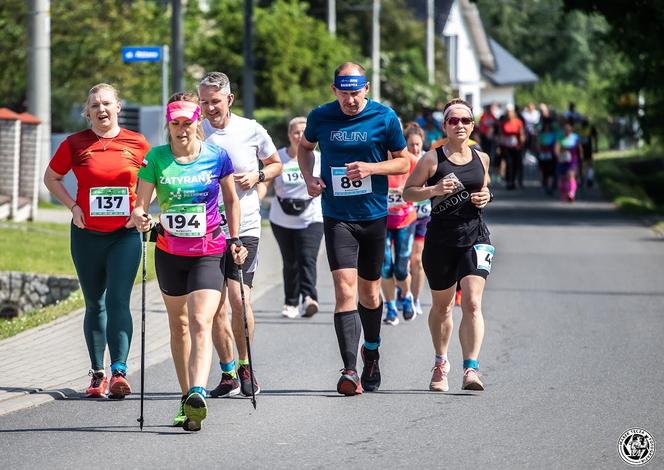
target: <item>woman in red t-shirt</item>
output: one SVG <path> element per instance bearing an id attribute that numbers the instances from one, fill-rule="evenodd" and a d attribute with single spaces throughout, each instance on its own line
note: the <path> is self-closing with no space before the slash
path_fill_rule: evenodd
<path id="1" fill-rule="evenodd" d="M 59 146 L 44 175 L 44 182 L 49 192 L 72 211 L 71 240 L 71 253 L 85 300 L 84 334 L 91 362 L 91 382 L 86 392 L 87 397 L 106 397 L 108 388 L 109 398 L 122 398 L 132 392 L 126 377 L 126 363 L 133 330 L 129 299 L 141 256 L 141 239 L 129 218 L 136 199 L 135 189 L 138 171 L 150 146 L 143 135 L 118 127 L 118 117 L 121 107 L 117 91 L 111 85 L 100 83 L 89 91 L 83 114 L 90 122 L 91 128 L 72 134 Z M 63 185 L 63 178 L 69 171 L 73 172 L 77 182 L 77 193 L 74 199 Z M 107 344 L 111 358 L 111 378 L 109 383 L 104 370 L 104 354 Z"/>

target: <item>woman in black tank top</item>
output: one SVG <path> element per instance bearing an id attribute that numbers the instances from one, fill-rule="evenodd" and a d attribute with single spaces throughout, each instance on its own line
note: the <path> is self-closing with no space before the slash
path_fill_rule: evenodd
<path id="1" fill-rule="evenodd" d="M 443 128 L 448 137 L 448 144 L 428 152 L 421 158 L 405 185 L 403 196 L 406 201 L 418 201 L 431 198 L 431 221 L 428 226 L 423 251 L 423 265 L 432 293 L 432 305 L 429 322 L 435 353 L 435 363 L 429 387 L 431 391 L 445 391 L 449 389 L 447 376 L 450 369 L 447 353 L 452 331 L 455 288 L 458 281 L 464 293 L 461 304 L 463 315 L 459 330 L 463 357 L 463 369 L 462 390 L 483 390 L 484 386 L 480 379 L 478 358 L 484 334 L 484 324 L 481 309 L 482 297 L 486 279 L 490 271 L 494 250 L 490 242 L 488 229 L 482 220 L 482 210 L 492 198 L 488 188 L 490 179 L 488 175 L 489 156 L 470 148 L 467 142 L 474 127 L 472 110 L 469 104 L 460 99 L 454 99 L 445 106 Z"/>

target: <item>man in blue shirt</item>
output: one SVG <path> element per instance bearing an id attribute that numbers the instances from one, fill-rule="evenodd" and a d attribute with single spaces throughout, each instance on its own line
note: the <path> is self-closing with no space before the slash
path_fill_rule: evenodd
<path id="1" fill-rule="evenodd" d="M 383 261 L 386 233 L 388 184 L 387 175 L 406 173 L 409 169 L 408 151 L 398 118 L 392 109 L 366 98 L 369 88 L 364 67 L 348 61 L 337 68 L 332 88 L 337 100 L 318 107 L 309 114 L 305 131 L 298 148 L 298 161 L 310 195 L 314 197 L 322 194 L 322 204 L 327 255 L 335 286 L 335 304 L 334 325 L 344 366 L 337 387 L 338 393 L 349 396 L 360 394 L 363 390 L 374 391 L 380 386 L 379 353 L 382 304 L 380 293 L 380 272 Z M 364 365 L 361 380 L 356 371 L 358 346 L 362 329 L 365 341 L 361 350 Z M 314 149 L 317 142 L 321 153 L 321 177 L 313 177 Z M 360 298 L 356 305 L 356 292 Z"/>

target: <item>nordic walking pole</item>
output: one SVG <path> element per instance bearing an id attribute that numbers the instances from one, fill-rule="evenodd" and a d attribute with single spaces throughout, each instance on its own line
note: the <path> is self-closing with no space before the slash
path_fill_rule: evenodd
<path id="1" fill-rule="evenodd" d="M 245 338 L 248 356 L 250 375 L 252 395 L 252 399 L 251 399 L 254 409 L 256 409 L 256 401 L 254 381 L 253 364 L 251 353 L 250 340 L 249 336 L 247 314 L 244 290 L 243 275 L 242 265 L 237 265 L 236 267 L 238 270 L 241 296 L 243 312 L 244 328 Z"/>
<path id="2" fill-rule="evenodd" d="M 147 236 L 148 232 L 142 232 L 142 285 L 141 308 L 141 380 L 140 403 L 140 416 L 137 420 L 140 426 L 140 430 L 142 431 L 144 423 L 144 418 L 143 414 L 144 406 L 144 380 L 145 358 L 145 329 L 146 307 L 146 289 L 147 267 Z"/>

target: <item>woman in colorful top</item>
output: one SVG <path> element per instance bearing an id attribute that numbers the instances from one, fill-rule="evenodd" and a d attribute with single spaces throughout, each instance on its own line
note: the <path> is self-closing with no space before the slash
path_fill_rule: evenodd
<path id="1" fill-rule="evenodd" d="M 553 126 L 553 119 L 547 118 L 542 121 L 542 126 L 538 134 L 537 148 L 538 160 L 541 177 L 542 186 L 548 195 L 552 195 L 555 187 L 555 175 L 556 155 L 555 150 L 557 134 Z"/>
<path id="2" fill-rule="evenodd" d="M 71 253 L 85 301 L 84 334 L 91 362 L 91 382 L 86 392 L 87 397 L 102 398 L 109 392 L 109 398 L 123 398 L 132 392 L 126 379 L 127 361 L 133 329 L 130 307 L 131 292 L 141 256 L 141 239 L 129 217 L 136 199 L 135 188 L 139 169 L 150 146 L 142 135 L 119 127 L 117 118 L 121 108 L 117 91 L 111 85 L 100 83 L 89 91 L 83 114 L 90 122 L 91 128 L 72 134 L 59 146 L 44 175 L 44 182 L 49 191 L 72 211 L 71 240 Z M 74 200 L 63 185 L 63 178 L 71 169 L 77 181 L 77 193 Z M 111 360 L 111 384 L 105 376 L 104 355 L 107 344 Z"/>
<path id="3" fill-rule="evenodd" d="M 473 114 L 469 104 L 460 99 L 453 99 L 444 108 L 444 129 L 449 139 L 448 144 L 427 153 L 421 158 L 405 185 L 404 200 L 415 201 L 430 198 L 432 203 L 431 220 L 428 226 L 423 253 L 423 265 L 432 293 L 432 305 L 429 317 L 429 325 L 435 352 L 435 362 L 429 388 L 435 391 L 445 391 L 449 389 L 447 377 L 450 367 L 447 357 L 449 343 L 453 329 L 453 316 L 455 288 L 459 280 L 464 293 L 461 305 L 463 315 L 459 330 L 464 370 L 462 390 L 483 390 L 484 386 L 480 380 L 478 358 L 484 334 L 484 325 L 481 308 L 482 298 L 486 278 L 490 272 L 494 249 L 490 242 L 488 230 L 481 217 L 481 210 L 490 200 L 488 167 L 490 157 L 469 147 L 468 140 L 474 125 Z"/>
<path id="4" fill-rule="evenodd" d="M 556 154 L 558 158 L 557 171 L 559 182 L 559 189 L 561 200 L 571 202 L 575 200 L 577 185 L 576 176 L 580 161 L 583 154 L 581 141 L 578 135 L 572 131 L 572 123 L 566 122 L 563 127 L 563 134 L 555 144 Z"/>
<path id="5" fill-rule="evenodd" d="M 176 93 L 169 100 L 166 116 L 170 144 L 155 147 L 147 154 L 145 166 L 139 171 L 140 185 L 132 218 L 140 232 L 149 230 L 151 223 L 148 207 L 155 188 L 161 212 L 155 255 L 156 274 L 168 314 L 171 334 L 171 349 L 177 376 L 183 394 L 174 425 L 182 425 L 185 430 L 198 431 L 207 415 L 206 390 L 212 352 L 211 330 L 213 318 L 221 299 L 221 293 L 224 282 L 223 271 L 226 240 L 221 227 L 221 215 L 217 207 L 220 191 L 225 206 L 231 238 L 228 249 L 236 264 L 241 265 L 246 257 L 246 250 L 238 239 L 239 225 L 239 202 L 232 177 L 233 166 L 226 152 L 217 146 L 202 141 L 200 109 L 196 95 L 188 93 Z"/>
<path id="6" fill-rule="evenodd" d="M 429 199 L 425 199 L 414 203 L 417 215 L 411 256 L 410 261 L 411 285 L 411 290 L 413 297 L 413 308 L 416 314 L 421 315 L 422 311 L 419 297 L 424 281 L 424 271 L 422 265 L 422 253 L 427 224 L 430 220 L 431 204 Z M 424 133 L 418 124 L 414 122 L 406 125 L 404 132 L 409 152 L 419 160 L 423 154 Z"/>
<path id="7" fill-rule="evenodd" d="M 318 312 L 318 299 L 316 286 L 317 272 L 316 264 L 323 233 L 323 220 L 320 197 L 312 198 L 309 194 L 297 160 L 297 149 L 306 125 L 306 117 L 296 117 L 289 122 L 288 133 L 290 146 L 279 149 L 278 154 L 283 166 L 281 176 L 274 178 L 275 196 L 270 207 L 269 218 L 273 233 L 278 243 L 282 257 L 284 290 L 285 299 L 282 316 L 293 319 L 299 315 L 299 305 L 302 301 L 302 316 L 310 317 Z M 320 175 L 320 159 L 317 155 L 314 171 L 315 176 Z"/>
<path id="8" fill-rule="evenodd" d="M 387 229 L 384 260 L 381 271 L 381 285 L 386 308 L 385 316 L 383 322 L 390 325 L 397 325 L 399 321 L 397 311 L 395 287 L 398 287 L 402 312 L 405 321 L 412 321 L 415 317 L 413 297 L 410 288 L 409 260 L 411 256 L 417 217 L 417 212 L 412 202 L 404 201 L 403 196 L 403 190 L 405 182 L 417 163 L 417 157 L 410 155 L 410 168 L 408 172 L 402 175 L 388 175 L 388 206 Z"/>

